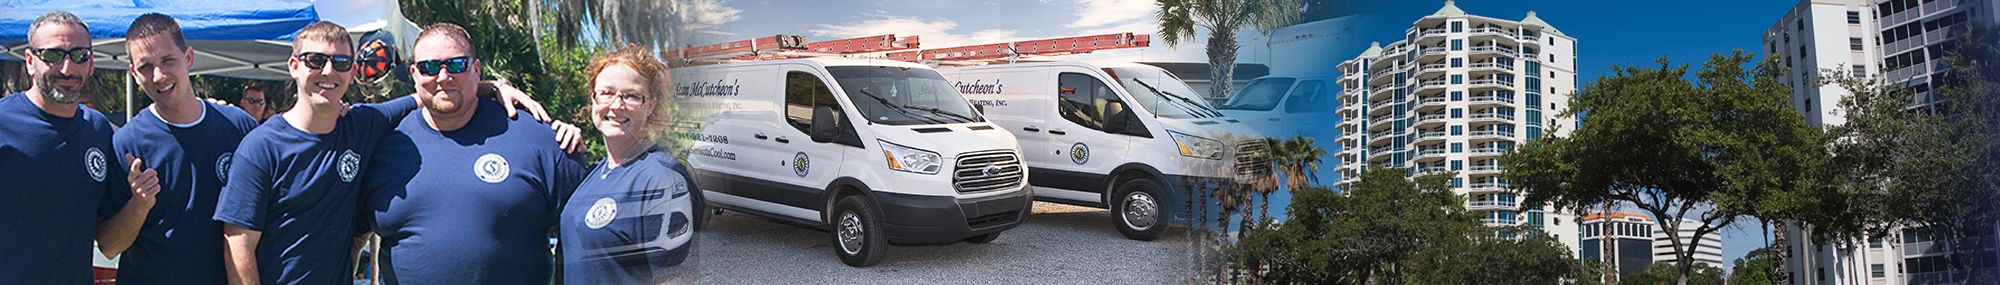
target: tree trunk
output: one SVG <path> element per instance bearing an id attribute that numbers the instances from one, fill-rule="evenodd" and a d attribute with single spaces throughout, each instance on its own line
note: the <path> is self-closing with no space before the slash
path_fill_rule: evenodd
<path id="1" fill-rule="evenodd" d="M 1227 98 L 1232 96 L 1234 63 L 1236 61 L 1238 45 L 1234 27 L 1211 29 L 1206 48 L 1210 66 L 1210 96 L 1214 98 Z"/>
<path id="2" fill-rule="evenodd" d="M 1251 227 L 1255 225 L 1252 215 L 1254 213 L 1249 206 L 1256 202 L 1245 195 L 1243 199 L 1239 200 L 1241 205 L 1238 207 L 1243 212 L 1239 220 L 1240 223 L 1237 235 L 1237 241 L 1240 242 L 1246 238 Z"/>
<path id="3" fill-rule="evenodd" d="M 1792 284 L 1790 280 L 1790 275 L 1787 268 L 1790 251 L 1788 242 L 1787 223 L 1783 221 L 1779 221 L 1774 223 L 1770 223 L 1773 227 L 1771 233 L 1773 236 L 1772 241 L 1768 250 L 1773 263 L 1771 268 L 1770 277 L 1774 284 Z"/>
<path id="4" fill-rule="evenodd" d="M 1610 222 L 1611 202 L 1607 200 L 1601 203 L 1600 212 L 1599 234 L 1600 242 L 1600 250 L 1601 280 L 1603 285 L 1610 285 L 1617 284 L 1619 273 L 1617 265 L 1617 259 L 1616 244 L 1611 240 L 1609 231 L 1604 230 L 1608 222 Z"/>

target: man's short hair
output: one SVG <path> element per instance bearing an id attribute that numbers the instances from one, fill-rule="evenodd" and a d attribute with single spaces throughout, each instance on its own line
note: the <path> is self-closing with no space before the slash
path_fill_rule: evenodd
<path id="1" fill-rule="evenodd" d="M 424 27 L 412 45 L 414 46 L 420 43 L 426 39 L 435 36 L 447 36 L 458 41 L 466 46 L 469 53 L 476 55 L 478 51 L 471 41 L 468 34 L 464 28 L 458 25 L 450 23 L 435 23 Z"/>
<path id="2" fill-rule="evenodd" d="M 242 91 L 245 92 L 253 91 L 262 92 L 264 91 L 262 87 L 260 85 L 256 84 L 246 84 L 243 89 Z"/>
<path id="3" fill-rule="evenodd" d="M 56 24 L 64 24 L 73 25 L 84 30 L 88 33 L 88 28 L 84 21 L 69 12 L 57 10 L 46 13 L 36 19 L 29 28 L 29 34 L 32 35 L 37 30 L 47 25 Z"/>
<path id="4" fill-rule="evenodd" d="M 158 13 L 149 13 L 141 16 L 134 20 L 128 28 L 125 39 L 128 43 L 139 39 L 156 35 L 167 35 L 171 37 L 176 47 L 183 50 L 188 48 L 183 34 L 180 27 L 172 17 Z"/>
<path id="5" fill-rule="evenodd" d="M 353 44 L 346 28 L 334 23 L 326 21 L 320 21 L 309 25 L 299 31 L 293 42 L 292 54 L 296 54 L 302 52 L 301 47 L 303 42 L 309 40 L 314 40 L 330 42 L 350 46 Z"/>

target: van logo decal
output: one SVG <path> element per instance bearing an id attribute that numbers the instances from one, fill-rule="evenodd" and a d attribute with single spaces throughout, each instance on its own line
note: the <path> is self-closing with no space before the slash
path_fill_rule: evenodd
<path id="1" fill-rule="evenodd" d="M 807 176 L 810 170 L 810 160 L 808 155 L 803 152 L 798 152 L 795 156 L 792 162 L 793 169 L 796 175 L 800 177 L 804 177 Z"/>
<path id="2" fill-rule="evenodd" d="M 960 81 L 954 82 L 953 85 L 961 94 L 1002 94 L 1003 86 L 997 79 L 989 84 L 983 83 L 983 80 L 976 80 L 971 83 L 967 83 Z"/>
<path id="3" fill-rule="evenodd" d="M 1001 171 L 1000 167 L 989 165 L 982 169 L 982 174 L 986 177 L 990 177 L 999 175 Z"/>
<path id="4" fill-rule="evenodd" d="M 1090 154 L 1088 146 L 1082 142 L 1078 142 L 1073 145 L 1070 150 L 1071 152 L 1070 159 L 1075 163 L 1079 165 L 1086 163 L 1089 159 Z"/>
<path id="5" fill-rule="evenodd" d="M 713 82 L 702 82 L 676 83 L 675 86 L 677 92 L 676 96 L 735 96 L 739 94 L 741 90 L 740 80 L 731 80 L 726 82 L 719 79 Z"/>

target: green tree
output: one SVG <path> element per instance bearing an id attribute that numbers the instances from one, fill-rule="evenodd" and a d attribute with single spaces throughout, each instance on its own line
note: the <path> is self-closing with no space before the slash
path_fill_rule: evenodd
<path id="1" fill-rule="evenodd" d="M 1550 137 L 1534 140 L 1500 159 L 1511 187 L 1527 193 L 1524 207 L 1551 205 L 1562 210 L 1586 209 L 1607 202 L 1631 204 L 1659 219 L 1664 233 L 1675 245 L 1681 285 L 1694 276 L 1692 250 L 1704 236 L 1712 234 L 1741 218 L 1764 212 L 1760 201 L 1784 193 L 1804 192 L 1810 177 L 1798 175 L 1824 160 L 1824 151 L 1816 142 L 1818 136 L 1787 103 L 1792 89 L 1775 79 L 1785 70 L 1768 57 L 1753 69 L 1743 68 L 1752 57 L 1739 51 L 1728 55 L 1714 54 L 1690 82 L 1685 65 L 1673 67 L 1663 57 L 1656 68 L 1614 67 L 1615 75 L 1600 78 L 1571 98 L 1571 107 L 1559 116 L 1574 117 L 1587 110 L 1589 120 L 1568 137 Z M 1681 220 L 1703 222 L 1696 229 L 1682 229 Z M 1693 236 L 1682 236 L 1682 230 L 1691 230 Z"/>
<path id="2" fill-rule="evenodd" d="M 1720 285 L 1725 283 L 1721 270 L 1705 263 L 1696 263 L 1693 267 L 1695 273 L 1690 276 L 1681 274 L 1676 265 L 1663 263 L 1654 263 L 1641 272 L 1624 277 L 1618 284 L 1623 285 L 1656 285 L 1679 284 L 1712 285 Z"/>
<path id="3" fill-rule="evenodd" d="M 1955 49 L 1942 60 L 1948 68 L 1932 77 L 1934 96 L 1920 96 L 1894 78 L 1867 77 L 1836 71 L 1824 75 L 1852 94 L 1840 102 L 1848 122 L 1828 129 L 1829 139 L 1839 191 L 1850 195 L 1845 215 L 1813 221 L 1818 228 L 1881 237 L 1881 230 L 1896 225 L 1923 228 L 1947 243 L 1957 245 L 1991 242 L 1991 233 L 2000 214 L 1993 201 L 2000 201 L 2000 175 L 1992 171 L 1966 171 L 1970 169 L 1991 169 L 2000 158 L 2000 115 L 2000 63 L 2000 47 L 1992 43 L 2000 38 L 1993 28 L 1980 26 L 1959 34 Z M 1964 272 L 1977 267 L 1973 248 L 1952 245 L 1946 258 L 1954 271 Z M 1955 280 L 1959 282 L 1992 281 L 1993 276 L 1971 276 L 1986 279 Z"/>
<path id="4" fill-rule="evenodd" d="M 1767 248 L 1760 248 L 1751 251 L 1734 260 L 1734 265 L 1728 278 L 1728 284 L 1737 285 L 1767 285 L 1780 284 L 1773 281 L 1769 273 L 1773 267 L 1773 261 Z"/>
<path id="5" fill-rule="evenodd" d="M 554 27 L 536 26 L 525 15 L 539 15 L 542 10 L 526 1 L 401 1 L 405 16 L 419 25 L 442 22 L 458 24 L 466 29 L 483 64 L 484 78 L 504 78 L 541 102 L 556 119 L 576 125 L 584 130 L 584 138 L 589 146 L 586 156 L 589 161 L 603 158 L 601 137 L 586 115 L 590 101 L 584 90 L 588 77 L 583 70 L 588 61 L 601 47 L 590 42 L 577 39 L 557 38 L 557 33 L 537 33 L 550 30 Z"/>

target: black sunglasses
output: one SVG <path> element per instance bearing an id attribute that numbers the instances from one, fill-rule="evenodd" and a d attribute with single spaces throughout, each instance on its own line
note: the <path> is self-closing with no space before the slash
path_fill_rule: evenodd
<path id="1" fill-rule="evenodd" d="M 453 74 L 466 72 L 472 60 L 470 56 L 461 56 L 452 58 L 433 60 L 427 60 L 415 62 L 414 65 L 419 73 L 428 76 L 438 76 L 440 69 Z"/>
<path id="2" fill-rule="evenodd" d="M 41 59 L 41 60 L 52 64 L 61 62 L 64 58 L 68 58 L 71 63 L 84 63 L 91 59 L 92 48 L 88 47 L 75 47 L 73 48 L 29 48 L 28 51 Z"/>
<path id="3" fill-rule="evenodd" d="M 308 68 L 316 70 L 324 68 L 330 63 L 335 71 L 344 72 L 350 71 L 353 67 L 353 57 L 346 55 L 332 55 L 315 52 L 304 52 L 293 56 L 305 63 Z"/>

